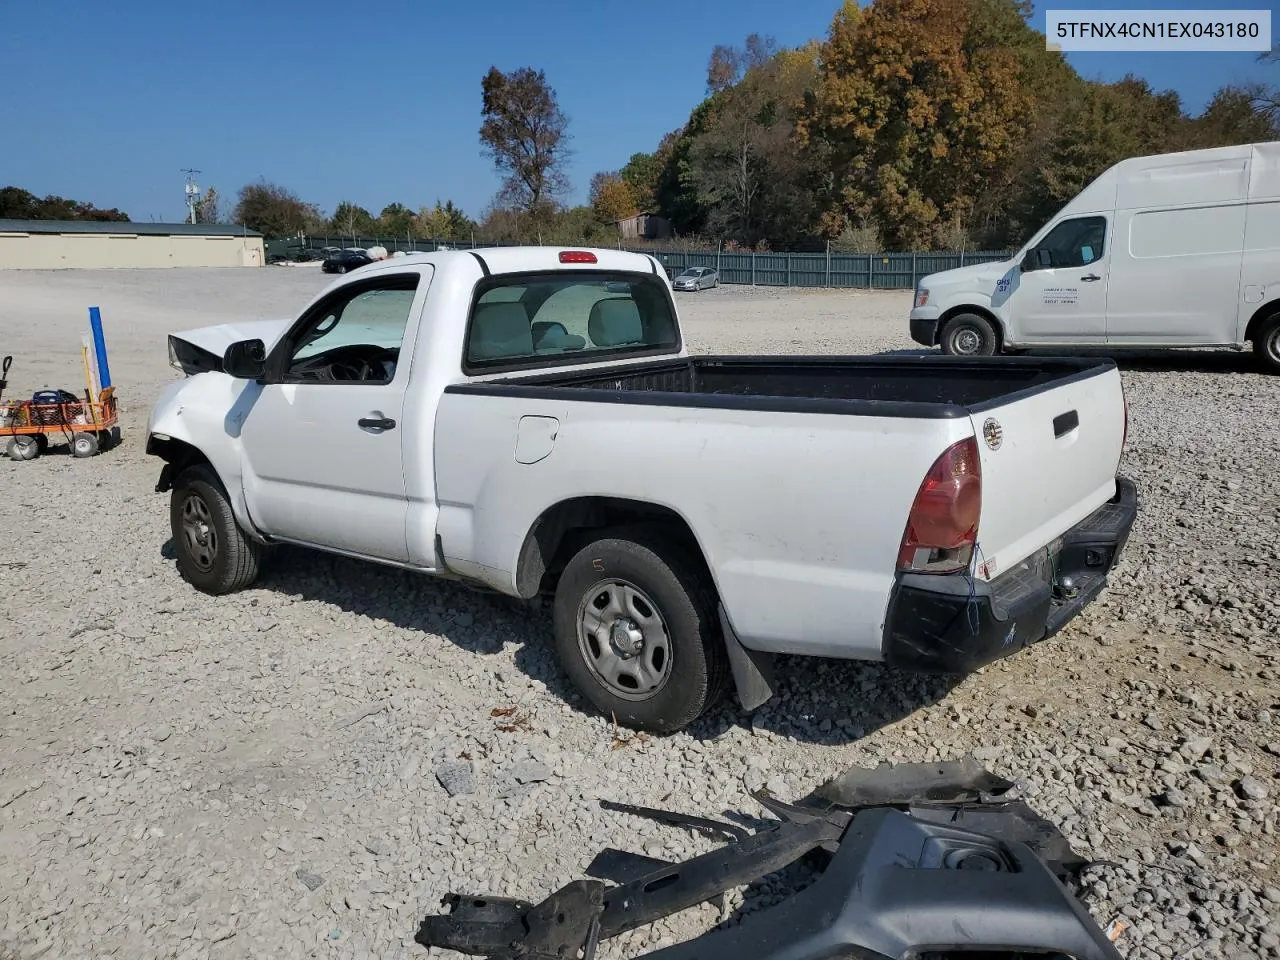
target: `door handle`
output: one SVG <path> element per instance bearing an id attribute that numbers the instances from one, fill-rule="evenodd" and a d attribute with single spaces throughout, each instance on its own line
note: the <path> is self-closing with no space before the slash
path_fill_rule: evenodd
<path id="1" fill-rule="evenodd" d="M 394 429 L 396 425 L 396 420 L 389 418 L 362 418 L 357 421 L 359 427 L 363 429 L 387 430 Z"/>
<path id="2" fill-rule="evenodd" d="M 1081 280 L 1087 282 L 1092 282 L 1100 280 L 1102 278 L 1098 275 L 1092 273 L 1081 277 Z"/>

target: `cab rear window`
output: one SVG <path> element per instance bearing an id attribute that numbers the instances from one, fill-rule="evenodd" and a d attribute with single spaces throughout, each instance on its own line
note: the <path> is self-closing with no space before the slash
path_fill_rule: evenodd
<path id="1" fill-rule="evenodd" d="M 670 297 L 663 282 L 655 276 L 595 271 L 581 274 L 562 272 L 539 275 L 521 275 L 494 278 L 483 285 L 473 307 L 468 326 L 465 359 L 467 367 L 528 366 L 533 364 L 579 363 L 608 357 L 671 352 L 679 350 L 679 336 Z"/>

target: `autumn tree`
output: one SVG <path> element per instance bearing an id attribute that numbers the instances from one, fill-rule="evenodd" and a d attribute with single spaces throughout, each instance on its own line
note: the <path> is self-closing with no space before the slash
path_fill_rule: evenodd
<path id="1" fill-rule="evenodd" d="M 662 163 L 657 154 L 639 152 L 633 154 L 619 172 L 620 177 L 630 189 L 632 197 L 637 208 L 646 211 L 653 210 L 657 203 L 657 189 L 662 170 Z"/>
<path id="2" fill-rule="evenodd" d="M 630 187 L 618 172 L 601 172 L 594 175 L 591 181 L 589 195 L 591 208 L 597 220 L 603 223 L 614 223 L 634 215 L 637 211 L 635 198 Z"/>
<path id="3" fill-rule="evenodd" d="M 1206 110 L 1206 126 L 1232 143 L 1254 142 L 1274 140 L 1280 125 L 1280 89 L 1264 83 L 1252 83 L 1247 85 L 1226 87 L 1219 91 Z"/>
<path id="4" fill-rule="evenodd" d="M 562 169 L 568 155 L 567 119 L 559 107 L 555 92 L 547 82 L 543 71 L 525 67 L 505 74 L 493 66 L 482 80 L 482 115 L 484 119 L 480 129 L 482 148 L 505 178 L 500 194 L 501 201 L 532 215 L 552 205 L 569 187 Z"/>
<path id="5" fill-rule="evenodd" d="M 1050 134 L 1037 144 L 1037 152 L 1028 175 L 1014 186 L 1012 203 L 1004 211 L 1004 229 L 990 238 L 1002 245 L 1018 245 L 1107 168 L 1125 158 L 1189 148 L 1189 124 L 1175 92 L 1154 92 L 1145 81 L 1130 76 L 1112 84 L 1085 83 L 1073 94 L 1069 107 L 1060 113 Z"/>
<path id="6" fill-rule="evenodd" d="M 719 45 L 714 47 L 708 63 L 706 84 L 708 93 L 723 91 L 738 83 L 746 73 L 753 69 L 762 67 L 770 61 L 777 51 L 777 45 L 774 38 L 751 33 L 741 48 Z"/>
<path id="7" fill-rule="evenodd" d="M 691 178 L 707 216 L 708 227 L 716 233 L 752 245 L 769 236 L 789 243 L 810 231 L 813 219 L 811 178 L 818 151 L 800 152 L 794 143 L 795 121 L 804 107 L 805 95 L 816 78 L 816 47 L 778 52 L 760 64 L 744 53 L 742 59 L 752 63 L 736 84 L 713 95 L 701 131 L 695 135 L 690 150 Z M 754 47 L 750 37 L 746 51 Z"/>
<path id="8" fill-rule="evenodd" d="M 640 208 L 657 209 L 681 235 L 709 232 L 736 239 L 794 246 L 825 236 L 852 250 L 905 249 L 972 243 L 999 249 L 1020 243 L 1105 169 L 1125 157 L 1280 139 L 1280 90 L 1264 82 L 1223 87 L 1199 117 L 1189 117 L 1177 95 L 1132 76 L 1108 84 L 1083 79 L 1031 24 L 1030 0 L 882 0 L 860 5 L 850 0 L 840 8 L 817 52 L 778 50 L 765 38 L 750 38 L 742 48 L 716 47 L 707 70 L 708 96 L 692 110 L 686 124 L 665 136 L 653 153 L 634 156 L 620 172 Z M 1260 59 L 1280 63 L 1280 48 Z"/>
<path id="9" fill-rule="evenodd" d="M 821 144 L 829 150 L 832 179 L 825 225 L 831 234 L 855 218 L 878 222 L 883 240 L 892 247 L 906 249 L 933 244 L 949 225 L 966 220 L 974 210 L 976 188 L 997 170 L 1020 135 L 1024 119 L 1034 101 L 1023 81 L 1024 61 L 988 30 L 982 16 L 995 0 L 879 0 L 862 11 L 853 0 L 847 0 L 836 15 L 821 54 L 821 73 L 811 110 L 800 130 L 803 144 Z"/>
<path id="10" fill-rule="evenodd" d="M 333 231 L 341 235 L 354 238 L 374 235 L 377 231 L 377 224 L 368 210 L 348 201 L 342 201 L 337 205 L 330 219 L 330 224 Z"/>
<path id="11" fill-rule="evenodd" d="M 264 181 L 241 187 L 233 214 L 233 220 L 269 237 L 284 237 L 295 236 L 303 232 L 315 232 L 314 227 L 322 223 L 320 212 L 315 205 L 303 201 L 293 192 L 282 186 Z"/>
<path id="12" fill-rule="evenodd" d="M 194 206 L 196 223 L 215 224 L 221 222 L 222 218 L 220 206 L 220 196 L 214 186 L 205 190 Z"/>

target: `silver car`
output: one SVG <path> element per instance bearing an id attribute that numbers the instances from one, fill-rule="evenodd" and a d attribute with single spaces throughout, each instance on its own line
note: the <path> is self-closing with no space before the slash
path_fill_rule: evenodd
<path id="1" fill-rule="evenodd" d="M 673 289 L 678 290 L 697 291 L 718 286 L 720 281 L 718 270 L 710 267 L 690 267 L 675 277 L 672 282 Z"/>

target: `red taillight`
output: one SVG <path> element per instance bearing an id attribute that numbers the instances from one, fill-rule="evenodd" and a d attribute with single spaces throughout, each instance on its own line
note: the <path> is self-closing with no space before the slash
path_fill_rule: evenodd
<path id="1" fill-rule="evenodd" d="M 952 573 L 969 568 L 975 542 L 981 507 L 981 467 L 976 438 L 970 437 L 951 445 L 933 464 L 918 489 L 903 536 L 898 559 L 898 570 L 906 572 L 933 573 Z"/>
<path id="2" fill-rule="evenodd" d="M 567 264 L 570 263 L 583 263 L 594 264 L 598 262 L 595 254 L 588 251 L 561 251 L 559 254 L 559 262 Z"/>

